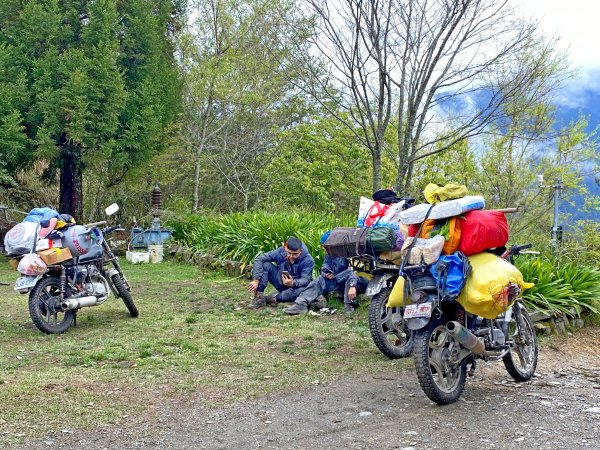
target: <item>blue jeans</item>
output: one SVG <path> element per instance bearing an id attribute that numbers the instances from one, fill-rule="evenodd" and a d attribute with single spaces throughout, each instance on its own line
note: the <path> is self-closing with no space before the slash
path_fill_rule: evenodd
<path id="1" fill-rule="evenodd" d="M 291 287 L 285 286 L 282 282 L 282 275 L 280 269 L 270 262 L 265 262 L 263 265 L 263 274 L 259 280 L 259 284 L 256 292 L 264 292 L 268 284 L 271 283 L 279 293 L 275 297 L 278 302 L 293 302 L 304 289 L 304 287 Z"/>

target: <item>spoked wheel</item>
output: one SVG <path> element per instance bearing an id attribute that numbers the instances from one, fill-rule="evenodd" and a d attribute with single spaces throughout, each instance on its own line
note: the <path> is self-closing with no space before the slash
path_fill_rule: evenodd
<path id="1" fill-rule="evenodd" d="M 450 404 L 456 402 L 462 393 L 464 388 L 466 377 L 466 361 L 457 361 L 460 350 L 460 345 L 446 330 L 445 325 L 438 321 L 428 324 L 425 328 L 415 332 L 414 358 L 418 380 L 421 387 L 427 396 L 433 401 L 441 405 Z"/>
<path id="2" fill-rule="evenodd" d="M 133 301 L 130 291 L 127 288 L 120 275 L 117 273 L 110 278 L 113 284 L 120 297 L 123 301 L 131 316 L 134 317 L 139 317 L 139 312 Z"/>
<path id="3" fill-rule="evenodd" d="M 73 310 L 63 311 L 60 305 L 61 301 L 60 290 L 60 280 L 56 277 L 46 277 L 41 279 L 31 291 L 29 297 L 29 310 L 30 316 L 35 326 L 41 331 L 48 334 L 58 334 L 63 333 L 72 326 L 77 311 Z"/>
<path id="4" fill-rule="evenodd" d="M 413 333 L 406 326 L 402 316 L 402 309 L 398 307 L 387 308 L 386 305 L 393 287 L 386 287 L 371 299 L 369 307 L 369 325 L 372 338 L 377 347 L 383 354 L 392 359 L 396 359 L 406 357 L 411 354 L 413 347 Z"/>
<path id="5" fill-rule="evenodd" d="M 508 326 L 508 337 L 511 341 L 510 352 L 503 357 L 504 364 L 509 374 L 517 381 L 528 381 L 533 375 L 537 365 L 538 351 L 537 339 L 533 325 L 529 316 L 524 307 L 514 306 L 512 318 Z"/>

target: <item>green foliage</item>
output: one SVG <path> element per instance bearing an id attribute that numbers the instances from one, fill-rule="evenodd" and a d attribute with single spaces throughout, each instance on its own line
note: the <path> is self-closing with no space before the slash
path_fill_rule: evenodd
<path id="1" fill-rule="evenodd" d="M 562 250 L 562 255 L 570 260 L 577 261 L 580 265 L 597 266 L 600 259 L 600 222 L 591 221 L 580 221 L 568 230 Z"/>
<path id="2" fill-rule="evenodd" d="M 282 245 L 289 236 L 296 236 L 302 240 L 315 260 L 317 271 L 323 262 L 323 253 L 320 247 L 320 237 L 322 233 L 336 226 L 347 226 L 351 224 L 337 221 L 333 218 L 313 213 L 291 211 L 271 214 L 252 212 L 216 216 L 199 214 L 191 215 L 183 221 L 172 221 L 168 224 L 175 230 L 174 239 L 195 250 L 201 250 L 223 259 L 231 259 L 247 264 L 252 263 L 259 254 L 272 250 Z"/>
<path id="3" fill-rule="evenodd" d="M 291 205 L 295 208 L 308 208 L 321 211 L 356 211 L 356 198 L 371 192 L 372 178 L 371 157 L 349 129 L 335 118 L 321 118 L 307 123 L 303 123 L 278 135 L 275 152 L 264 173 L 264 182 L 270 186 L 273 201 L 279 201 L 283 205 Z M 387 173 L 393 176 L 392 161 L 386 160 Z"/>
<path id="4" fill-rule="evenodd" d="M 569 315 L 579 315 L 579 311 L 587 311 L 596 315 L 600 315 L 600 270 L 568 261 L 563 263 L 558 267 L 550 262 L 540 259 L 526 259 L 522 258 L 517 260 L 517 266 L 522 273 L 525 280 L 536 284 L 534 287 L 525 291 L 523 297 L 527 305 L 533 309 L 551 314 L 558 313 Z M 573 314 L 573 307 L 577 311 Z"/>
<path id="5" fill-rule="evenodd" d="M 185 87 L 185 123 L 189 153 L 195 165 L 189 173 L 193 184 L 193 212 L 203 207 L 223 211 L 248 210 L 268 197 L 270 187 L 262 182 L 262 173 L 271 156 L 277 149 L 274 143 L 277 133 L 301 121 L 310 107 L 296 88 L 299 77 L 297 67 L 302 64 L 293 51 L 309 23 L 298 12 L 296 0 L 215 0 L 210 2 L 193 1 L 196 13 L 190 31 L 180 39 Z"/>
<path id="6" fill-rule="evenodd" d="M 0 177 L 13 176 L 19 168 L 29 167 L 33 161 L 40 158 L 53 161 L 52 170 L 65 170 L 64 159 L 74 159 L 77 170 L 86 167 L 102 180 L 92 188 L 93 194 L 102 196 L 106 189 L 120 182 L 129 169 L 146 161 L 153 155 L 165 149 L 175 121 L 181 110 L 180 86 L 170 34 L 178 27 L 180 1 L 112 0 L 81 1 L 42 1 L 4 2 L 0 8 L 0 146 Z M 76 180 L 81 176 L 75 172 L 72 177 Z"/>

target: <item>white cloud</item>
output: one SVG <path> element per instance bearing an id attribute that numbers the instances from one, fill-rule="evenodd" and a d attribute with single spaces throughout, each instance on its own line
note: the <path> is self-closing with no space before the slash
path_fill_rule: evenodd
<path id="1" fill-rule="evenodd" d="M 600 15 L 600 3 L 588 0 L 527 0 L 522 3 L 518 0 L 513 0 L 523 11 L 526 17 L 531 17 L 538 20 L 542 29 L 547 35 L 560 37 L 560 46 L 569 50 L 571 60 L 575 66 L 580 66 L 583 70 L 594 69 L 600 69 L 600 54 L 597 50 L 600 39 L 600 28 L 597 23 Z"/>
<path id="2" fill-rule="evenodd" d="M 535 19 L 539 22 L 542 31 L 546 36 L 559 38 L 558 47 L 568 52 L 570 65 L 579 69 L 579 76 L 566 82 L 555 101 L 559 105 L 569 108 L 577 109 L 585 107 L 590 91 L 600 92 L 600 52 L 596 50 L 600 41 L 600 27 L 597 22 L 600 15 L 600 3 L 588 0 L 511 0 L 516 7 L 521 9 L 525 17 Z"/>

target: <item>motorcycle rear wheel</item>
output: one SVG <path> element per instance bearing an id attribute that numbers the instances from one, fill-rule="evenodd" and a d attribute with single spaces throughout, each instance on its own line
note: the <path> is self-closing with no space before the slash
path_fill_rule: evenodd
<path id="1" fill-rule="evenodd" d="M 398 328 L 397 323 L 399 319 L 403 323 L 401 315 L 401 308 L 397 307 L 387 308 L 386 304 L 392 291 L 392 287 L 386 287 L 372 298 L 369 305 L 369 326 L 372 338 L 378 349 L 386 356 L 391 359 L 397 359 L 407 357 L 412 353 L 414 340 L 412 332 L 405 326 Z"/>
<path id="2" fill-rule="evenodd" d="M 113 284 L 119 295 L 123 301 L 129 312 L 132 317 L 139 317 L 139 312 L 133 301 L 130 291 L 126 287 L 119 273 L 115 273 L 111 278 Z"/>
<path id="3" fill-rule="evenodd" d="M 517 381 L 528 381 L 533 375 L 537 366 L 538 354 L 538 347 L 536 334 L 531 320 L 525 308 L 521 307 L 520 312 L 515 310 L 511 321 L 508 327 L 508 336 L 513 342 L 509 353 L 503 357 L 503 362 L 509 374 Z"/>
<path id="4" fill-rule="evenodd" d="M 425 394 L 434 402 L 441 405 L 451 404 L 458 400 L 464 389 L 466 378 L 466 361 L 452 363 L 452 359 L 460 349 L 460 344 L 446 331 L 445 324 L 441 321 L 437 320 L 431 322 L 424 328 L 415 332 L 415 340 L 413 353 L 417 376 L 420 385 Z"/>
<path id="5" fill-rule="evenodd" d="M 30 316 L 35 326 L 41 331 L 47 334 L 61 334 L 68 330 L 74 322 L 76 311 L 72 310 L 63 311 L 60 306 L 61 299 L 60 294 L 60 279 L 57 277 L 46 277 L 39 280 L 29 294 L 29 300 L 28 304 Z"/>

